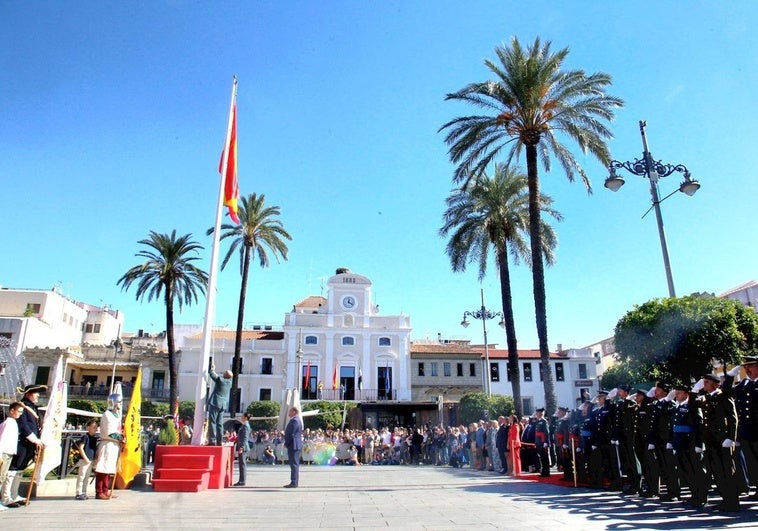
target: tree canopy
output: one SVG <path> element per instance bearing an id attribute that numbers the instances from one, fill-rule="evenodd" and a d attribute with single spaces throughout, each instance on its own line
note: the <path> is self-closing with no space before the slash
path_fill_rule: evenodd
<path id="1" fill-rule="evenodd" d="M 615 329 L 615 345 L 621 361 L 632 375 L 650 381 L 659 379 L 675 382 L 687 383 L 713 371 L 715 365 L 739 364 L 745 355 L 755 355 L 758 351 L 758 316 L 753 309 L 733 300 L 692 295 L 678 298 L 654 299 L 635 307 L 618 322 Z"/>

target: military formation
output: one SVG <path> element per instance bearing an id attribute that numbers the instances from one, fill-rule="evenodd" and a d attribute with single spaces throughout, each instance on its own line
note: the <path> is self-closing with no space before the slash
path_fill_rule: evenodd
<path id="1" fill-rule="evenodd" d="M 758 501 L 758 358 L 751 357 L 722 376 L 706 375 L 693 385 L 672 385 L 659 381 L 649 391 L 624 385 L 610 391 L 600 391 L 593 400 L 584 402 L 573 412 L 559 407 L 550 432 L 556 461 L 564 480 L 629 496 L 658 499 L 662 502 L 680 502 L 695 507 L 705 507 L 713 485 L 721 501 L 713 508 L 718 511 L 735 512 L 740 510 L 740 497 Z"/>

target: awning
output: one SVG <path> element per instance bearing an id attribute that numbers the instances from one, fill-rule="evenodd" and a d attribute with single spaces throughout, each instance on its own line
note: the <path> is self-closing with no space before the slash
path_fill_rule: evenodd
<path id="1" fill-rule="evenodd" d="M 68 361 L 67 365 L 70 367 L 93 368 L 109 368 L 113 367 L 113 362 L 105 361 Z M 137 368 L 141 365 L 140 362 L 122 362 L 116 361 L 116 367 L 126 367 Z"/>

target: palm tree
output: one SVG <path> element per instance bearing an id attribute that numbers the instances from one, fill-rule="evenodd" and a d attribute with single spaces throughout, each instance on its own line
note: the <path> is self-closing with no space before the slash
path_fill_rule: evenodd
<path id="1" fill-rule="evenodd" d="M 479 266 L 479 281 L 483 279 L 486 273 L 490 246 L 494 250 L 500 278 L 501 296 L 508 351 L 508 376 L 511 383 L 516 413 L 519 417 L 523 414 L 521 397 L 517 341 L 513 314 L 508 252 L 516 265 L 522 260 L 529 265 L 532 261 L 526 236 L 529 232 L 529 198 L 526 174 L 505 164 L 496 164 L 494 175 L 490 178 L 484 173 L 461 188 L 454 191 L 446 200 L 447 208 L 443 216 L 444 222 L 439 234 L 444 237 L 452 233 L 446 248 L 454 272 L 464 271 L 468 263 L 476 262 Z M 554 250 L 557 245 L 557 238 L 551 226 L 541 221 L 543 254 L 546 264 L 554 263 Z M 540 198 L 542 211 L 561 221 L 562 215 L 551 208 L 552 200 L 543 194 Z"/>
<path id="2" fill-rule="evenodd" d="M 265 195 L 258 195 L 254 193 L 241 199 L 238 209 L 240 224 L 222 224 L 220 239 L 232 238 L 231 245 L 222 262 L 221 269 L 225 268 L 235 251 L 239 248 L 241 280 L 233 368 L 232 388 L 234 393 L 238 387 L 238 378 L 241 366 L 241 348 L 244 312 L 250 262 L 257 253 L 261 268 L 269 267 L 269 251 L 279 264 L 279 256 L 286 261 L 288 253 L 287 244 L 282 240 L 292 240 L 290 234 L 286 231 L 278 218 L 281 210 L 276 206 L 265 206 Z M 232 401 L 232 415 L 236 414 L 237 404 Z M 211 228 L 206 232 L 209 236 L 215 229 Z"/>
<path id="3" fill-rule="evenodd" d="M 480 174 L 503 149 L 507 150 L 507 164 L 525 149 L 529 195 L 530 238 L 536 327 L 538 335 L 547 414 L 555 412 L 556 400 L 553 379 L 549 364 L 545 287 L 540 228 L 540 194 L 538 168 L 538 155 L 546 171 L 550 169 L 551 156 L 558 160 L 570 182 L 578 174 L 590 192 L 590 182 L 581 166 L 564 144 L 559 142 L 556 132 L 577 143 L 584 153 L 589 152 L 606 166 L 611 159 L 605 140 L 613 136 L 605 124 L 614 118 L 614 109 L 623 105 L 622 100 L 606 93 L 606 87 L 612 83 L 610 75 L 603 73 L 586 74 L 581 70 L 562 70 L 563 64 L 569 52 L 568 47 L 553 53 L 549 40 L 543 43 L 537 37 L 532 45 L 524 49 L 514 36 L 509 47 L 495 48 L 499 63 L 486 60 L 485 64 L 494 76 L 494 80 L 471 84 L 457 92 L 446 95 L 446 100 L 460 100 L 485 110 L 486 114 L 459 117 L 443 125 L 439 131 L 446 130 L 451 162 L 458 164 L 453 176 L 456 182 L 466 181 Z"/>
<path id="4" fill-rule="evenodd" d="M 204 294 L 208 281 L 208 274 L 193 264 L 200 257 L 190 255 L 204 249 L 199 243 L 192 241 L 192 234 L 177 237 L 175 229 L 169 235 L 151 231 L 148 238 L 137 242 L 148 247 L 134 255 L 146 259 L 144 263 L 131 268 L 116 282 L 126 291 L 133 283 L 137 283 L 136 300 L 143 300 L 146 294 L 149 302 L 162 296 L 166 309 L 166 330 L 168 350 L 170 401 L 172 412 L 176 415 L 178 406 L 178 368 L 175 357 L 174 324 L 174 302 L 178 304 L 180 312 L 184 304 L 189 305 L 197 301 L 198 293 Z"/>

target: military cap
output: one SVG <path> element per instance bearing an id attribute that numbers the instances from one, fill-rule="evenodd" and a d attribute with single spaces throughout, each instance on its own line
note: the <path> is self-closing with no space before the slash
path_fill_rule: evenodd
<path id="1" fill-rule="evenodd" d="M 599 395 L 597 396 L 607 396 L 609 392 L 606 390 L 599 390 L 597 394 Z"/>
<path id="2" fill-rule="evenodd" d="M 758 364 L 758 357 L 752 356 L 748 356 L 750 357 L 745 357 L 742 363 L 742 366 L 750 365 L 754 364 Z"/>
<path id="3" fill-rule="evenodd" d="M 617 387 L 617 389 L 622 390 L 628 393 L 630 392 L 632 388 L 631 387 L 630 385 L 625 384 Z"/>
<path id="4" fill-rule="evenodd" d="M 649 392 L 642 389 L 639 388 L 635 390 L 635 393 L 638 394 L 643 395 L 647 395 L 647 392 Z"/>
<path id="5" fill-rule="evenodd" d="M 691 386 L 686 384 L 678 383 L 673 386 L 674 391 L 675 390 L 689 392 L 691 388 Z"/>
<path id="6" fill-rule="evenodd" d="M 716 376 L 712 374 L 707 374 L 702 377 L 703 380 L 709 380 L 716 383 L 720 383 L 720 379 Z"/>
<path id="7" fill-rule="evenodd" d="M 666 392 L 670 391 L 671 387 L 668 383 L 660 381 L 656 382 L 655 387 L 659 387 L 662 391 Z"/>

